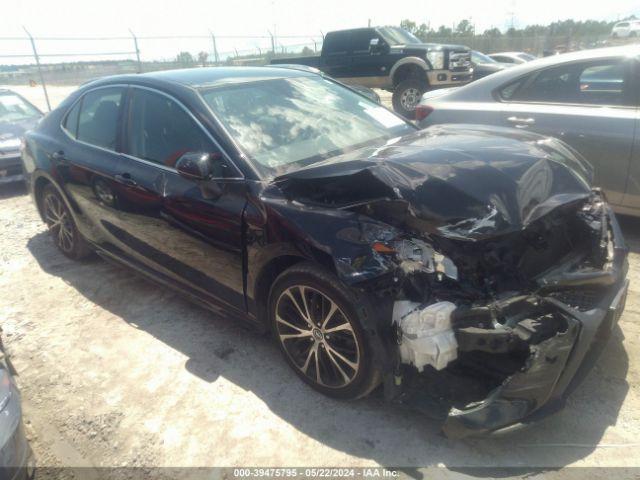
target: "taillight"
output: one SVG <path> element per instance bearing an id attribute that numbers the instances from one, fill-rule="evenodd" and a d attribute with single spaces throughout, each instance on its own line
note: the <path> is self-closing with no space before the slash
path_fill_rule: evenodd
<path id="1" fill-rule="evenodd" d="M 424 119 L 434 111 L 434 108 L 428 105 L 427 105 L 420 104 L 416 106 L 415 113 L 415 121 L 419 121 Z"/>

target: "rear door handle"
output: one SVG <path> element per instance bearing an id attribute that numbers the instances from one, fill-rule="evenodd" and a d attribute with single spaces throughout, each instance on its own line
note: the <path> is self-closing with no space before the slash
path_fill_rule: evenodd
<path id="1" fill-rule="evenodd" d="M 511 123 L 516 125 L 516 127 L 520 126 L 521 128 L 526 127 L 526 126 L 535 124 L 535 119 L 531 117 L 524 118 L 520 117 L 512 116 L 507 118 L 507 121 Z"/>
<path id="2" fill-rule="evenodd" d="M 138 186 L 137 182 L 133 179 L 129 173 L 124 173 L 120 174 L 116 174 L 114 177 L 115 181 L 121 184 L 128 186 Z"/>
<path id="3" fill-rule="evenodd" d="M 65 154 L 63 150 L 59 150 L 51 154 L 51 158 L 56 161 L 60 161 L 63 162 L 67 161 Z"/>

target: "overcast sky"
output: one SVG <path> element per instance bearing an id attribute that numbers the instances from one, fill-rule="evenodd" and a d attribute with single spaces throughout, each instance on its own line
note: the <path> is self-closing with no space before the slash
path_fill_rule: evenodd
<path id="1" fill-rule="evenodd" d="M 595 1 L 521 0 L 460 0 L 449 2 L 430 0 L 396 0 L 390 1 L 352 0 L 322 0 L 315 2 L 300 0 L 164 0 L 145 1 L 124 0 L 1 0 L 0 37 L 23 36 L 22 25 L 26 26 L 34 36 L 127 36 L 129 27 L 138 35 L 208 35 L 209 29 L 219 35 L 266 35 L 275 28 L 281 44 L 310 43 L 310 39 L 284 39 L 286 35 L 315 35 L 335 29 L 365 26 L 370 18 L 373 25 L 398 24 L 404 18 L 427 23 L 436 28 L 442 24 L 450 26 L 465 18 L 470 19 L 480 31 L 494 26 L 503 29 L 509 26 L 513 15 L 516 26 L 539 23 L 544 24 L 560 19 L 599 19 L 614 20 L 632 14 L 640 15 L 640 0 Z M 158 57 L 158 52 L 167 51 L 169 57 L 182 48 L 191 51 L 211 49 L 210 42 L 204 39 L 196 41 L 141 40 L 140 49 L 144 57 Z M 47 53 L 79 51 L 131 51 L 131 41 L 119 41 L 96 43 L 57 43 L 49 41 L 39 46 Z M 219 51 L 240 50 L 257 47 L 268 48 L 270 42 L 267 38 L 248 40 L 220 39 Z M 29 53 L 29 43 L 0 41 L 0 55 Z M 5 58 L 0 58 L 0 63 L 11 63 Z"/>

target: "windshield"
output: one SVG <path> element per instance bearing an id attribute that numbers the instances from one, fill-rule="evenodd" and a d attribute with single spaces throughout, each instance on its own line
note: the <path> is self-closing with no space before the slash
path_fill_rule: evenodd
<path id="1" fill-rule="evenodd" d="M 393 45 L 412 44 L 422 43 L 419 39 L 409 32 L 401 28 L 397 27 L 380 27 L 376 29 L 382 36 L 389 45 Z"/>
<path id="2" fill-rule="evenodd" d="M 498 63 L 498 62 L 484 54 L 480 52 L 476 51 L 472 51 L 471 56 L 472 62 L 479 64 Z"/>
<path id="3" fill-rule="evenodd" d="M 203 98 L 239 145 L 253 160 L 274 173 L 279 174 L 367 145 L 378 143 L 382 145 L 388 140 L 411 132 L 416 129 L 383 107 L 336 83 L 318 76 L 301 76 L 297 77 L 267 79 L 231 85 L 224 85 L 201 90 Z"/>
<path id="4" fill-rule="evenodd" d="M 10 93 L 8 94 L 0 94 L 0 121 L 5 122 L 16 122 L 40 116 L 40 112 L 17 95 Z"/>
<path id="5" fill-rule="evenodd" d="M 533 56 L 533 55 L 525 53 L 520 53 L 522 54 L 518 54 L 518 57 L 526 61 L 531 61 L 536 59 L 538 57 Z"/>

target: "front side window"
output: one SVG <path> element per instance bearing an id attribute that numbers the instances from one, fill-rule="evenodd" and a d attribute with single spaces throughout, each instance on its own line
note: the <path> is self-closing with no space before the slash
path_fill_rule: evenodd
<path id="1" fill-rule="evenodd" d="M 116 151 L 119 111 L 122 103 L 124 91 L 123 87 L 111 87 L 107 88 L 102 88 L 86 93 L 81 101 L 78 121 L 76 138 L 83 142 L 110 150 Z"/>
<path id="2" fill-rule="evenodd" d="M 351 51 L 356 54 L 369 53 L 370 41 L 374 38 L 379 38 L 375 31 L 372 29 L 365 29 L 361 30 L 356 30 L 352 32 L 351 39 Z"/>
<path id="3" fill-rule="evenodd" d="M 549 103 L 607 105 L 628 105 L 625 92 L 626 64 L 623 60 L 603 60 L 599 61 L 573 63 L 546 69 L 531 75 L 525 80 L 520 80 L 506 86 L 500 91 L 500 95 L 503 100 L 514 101 Z"/>
<path id="4" fill-rule="evenodd" d="M 16 94 L 10 93 L 2 93 L 0 96 L 0 122 L 7 122 L 7 123 L 24 121 L 41 116 L 41 114 L 38 110 Z"/>
<path id="5" fill-rule="evenodd" d="M 388 110 L 352 91 L 324 78 L 313 76 L 276 78 L 208 88 L 201 91 L 203 98 L 233 137 L 253 160 L 273 173 L 279 174 L 362 146 L 373 144 L 384 145 L 388 140 L 414 131 L 414 128 Z"/>
<path id="6" fill-rule="evenodd" d="M 128 128 L 125 152 L 135 157 L 174 168 L 178 159 L 186 153 L 209 153 L 219 157 L 219 151 L 214 146 L 209 138 L 179 104 L 164 95 L 144 89 L 134 88 L 130 104 L 128 118 Z"/>

